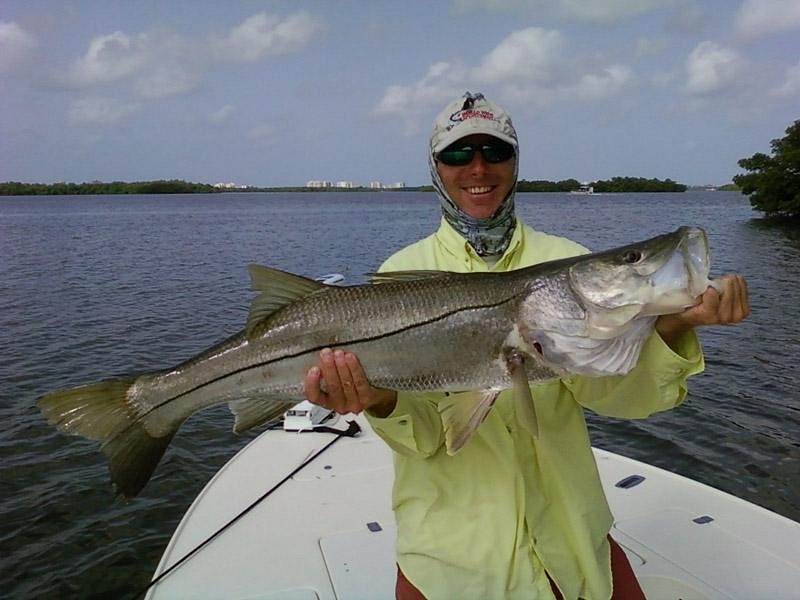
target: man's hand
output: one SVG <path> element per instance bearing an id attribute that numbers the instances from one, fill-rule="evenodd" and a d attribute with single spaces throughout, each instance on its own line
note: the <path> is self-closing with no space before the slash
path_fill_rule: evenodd
<path id="1" fill-rule="evenodd" d="M 311 368 L 304 379 L 305 392 L 309 401 L 341 414 L 351 413 L 358 414 L 368 407 L 375 416 L 382 417 L 388 416 L 394 409 L 397 399 L 397 393 L 392 390 L 373 387 L 369 382 L 360 362 L 355 354 L 338 349 L 334 351 L 329 348 L 321 350 L 319 365 Z M 324 380 L 325 391 L 321 388 Z"/>
<path id="2" fill-rule="evenodd" d="M 697 326 L 738 323 L 746 318 L 750 313 L 747 284 L 743 276 L 739 275 L 726 275 L 714 281 L 724 282 L 724 291 L 721 295 L 716 289 L 709 287 L 702 295 L 698 304 L 679 313 L 670 315 L 663 315 L 658 318 L 655 326 L 664 341 L 673 349 L 682 335 Z"/>

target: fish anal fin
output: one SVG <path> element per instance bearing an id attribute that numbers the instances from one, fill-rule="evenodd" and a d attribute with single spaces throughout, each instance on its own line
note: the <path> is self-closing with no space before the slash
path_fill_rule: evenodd
<path id="1" fill-rule="evenodd" d="M 251 339 L 259 333 L 259 326 L 276 311 L 292 303 L 298 299 L 327 288 L 325 284 L 305 277 L 261 265 L 252 264 L 247 267 L 251 277 L 252 289 L 262 293 L 252 301 L 246 325 L 247 336 Z"/>
<path id="2" fill-rule="evenodd" d="M 235 419 L 233 430 L 236 435 L 280 417 L 295 401 L 276 399 L 265 396 L 256 396 L 258 397 L 246 398 L 232 401 L 227 404 Z"/>
<path id="3" fill-rule="evenodd" d="M 441 403 L 439 408 L 444 428 L 446 450 L 449 455 L 454 455 L 471 439 L 477 429 L 486 417 L 501 390 L 475 390 L 477 391 L 460 392 L 451 394 Z"/>

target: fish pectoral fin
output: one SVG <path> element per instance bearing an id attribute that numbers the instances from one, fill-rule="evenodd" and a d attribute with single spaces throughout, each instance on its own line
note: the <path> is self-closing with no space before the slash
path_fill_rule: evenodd
<path id="1" fill-rule="evenodd" d="M 262 293 L 252 301 L 246 327 L 248 338 L 252 338 L 259 330 L 259 326 L 271 315 L 277 310 L 290 304 L 298 299 L 327 288 L 325 284 L 305 277 L 257 264 L 247 266 L 251 277 L 252 289 Z"/>
<path id="2" fill-rule="evenodd" d="M 533 438 L 538 439 L 539 435 L 539 423 L 533 397 L 528 380 L 524 364 L 525 359 L 525 355 L 516 351 L 506 358 L 507 366 L 511 375 L 514 402 L 517 418 L 523 426 Z"/>
<path id="3" fill-rule="evenodd" d="M 476 430 L 484 420 L 501 390 L 475 390 L 477 391 L 461 392 L 451 394 L 439 406 L 440 413 L 445 433 L 445 442 L 447 453 L 454 456 L 471 438 Z"/>
<path id="4" fill-rule="evenodd" d="M 539 435 L 539 417 L 536 416 L 536 404 L 533 399 L 530 385 L 523 369 L 518 369 L 511 377 L 514 382 L 514 407 L 516 408 L 517 418 L 522 425 L 533 437 L 538 439 Z"/>
<path id="5" fill-rule="evenodd" d="M 402 271 L 392 271 L 373 273 L 369 273 L 368 276 L 372 284 L 379 284 L 393 282 L 403 282 L 426 279 L 436 278 L 452 274 L 450 271 L 428 270 L 406 270 Z"/>
<path id="6" fill-rule="evenodd" d="M 236 435 L 278 418 L 292 405 L 297 401 L 292 401 L 277 399 L 266 396 L 255 396 L 232 401 L 227 404 L 235 419 L 233 430 Z"/>

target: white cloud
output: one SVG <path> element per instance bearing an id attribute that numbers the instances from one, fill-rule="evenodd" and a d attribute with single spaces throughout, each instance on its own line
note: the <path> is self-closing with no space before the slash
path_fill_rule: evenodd
<path id="1" fill-rule="evenodd" d="M 627 0 L 473 0 L 455 0 L 455 6 L 458 11 L 486 10 L 495 11 L 516 12 L 528 15 L 544 15 L 557 17 L 565 20 L 598 23 L 610 23 L 619 21 L 666 6 L 675 5 L 675 0 L 638 0 L 634 2 Z"/>
<path id="2" fill-rule="evenodd" d="M 91 88 L 114 82 L 127 82 L 137 96 L 148 99 L 155 99 L 187 93 L 197 87 L 207 73 L 227 62 L 254 62 L 271 56 L 296 52 L 302 49 L 323 26 L 307 13 L 301 12 L 283 18 L 262 13 L 250 17 L 225 34 L 212 36 L 204 40 L 195 40 L 164 31 L 134 34 L 118 31 L 92 38 L 84 55 L 72 62 L 60 81 L 71 87 L 82 89 Z"/>
<path id="3" fill-rule="evenodd" d="M 509 81 L 519 78 L 531 82 L 545 83 L 554 77 L 554 68 L 563 49 L 564 41 L 561 34 L 557 31 L 538 28 L 529 28 L 523 30 L 512 32 L 483 59 L 472 75 L 476 80 L 487 83 Z"/>
<path id="4" fill-rule="evenodd" d="M 138 95 L 144 98 L 155 99 L 182 94 L 190 91 L 198 85 L 201 77 L 200 72 L 178 63 L 155 65 L 135 81 L 134 88 Z"/>
<path id="5" fill-rule="evenodd" d="M 771 90 L 770 95 L 781 98 L 786 97 L 792 97 L 796 96 L 800 99 L 800 61 L 798 63 L 786 69 L 784 81 L 781 86 Z"/>
<path id="6" fill-rule="evenodd" d="M 603 69 L 600 74 L 591 73 L 585 74 L 574 87 L 575 94 L 581 99 L 586 101 L 599 100 L 612 96 L 630 82 L 632 78 L 631 70 L 627 67 L 622 65 L 613 65 Z"/>
<path id="7" fill-rule="evenodd" d="M 77 86 L 89 86 L 101 83 L 110 82 L 125 78 L 135 73 L 144 67 L 148 60 L 142 37 L 133 39 L 122 31 L 116 31 L 111 34 L 99 36 L 92 39 L 84 56 L 74 61 L 67 74 L 67 81 Z"/>
<path id="8" fill-rule="evenodd" d="M 301 12 L 289 16 L 284 19 L 264 13 L 253 15 L 229 32 L 226 37 L 214 37 L 213 46 L 215 55 L 221 60 L 240 62 L 254 62 L 269 56 L 292 53 L 304 48 L 317 33 L 321 31 L 322 26 L 319 21 L 307 13 Z"/>
<path id="9" fill-rule="evenodd" d="M 28 33 L 15 22 L 0 21 L 0 73 L 10 71 L 22 64 L 28 59 L 36 45 L 36 41 L 33 36 Z"/>
<path id="10" fill-rule="evenodd" d="M 226 104 L 218 110 L 213 112 L 209 116 L 209 120 L 213 123 L 221 123 L 229 119 L 235 110 L 234 105 Z"/>
<path id="11" fill-rule="evenodd" d="M 415 132 L 420 121 L 419 116 L 427 114 L 434 107 L 439 108 L 449 101 L 463 94 L 468 84 L 468 69 L 462 65 L 457 65 L 443 61 L 435 63 L 429 67 L 427 73 L 418 81 L 409 85 L 397 85 L 389 86 L 375 110 L 376 115 L 396 115 L 401 117 L 405 122 L 409 132 Z"/>
<path id="12" fill-rule="evenodd" d="M 721 46 L 711 41 L 704 41 L 694 48 L 687 58 L 686 64 L 687 82 L 685 86 L 685 92 L 694 96 L 703 96 L 717 93 L 725 90 L 736 84 L 745 68 L 745 62 L 735 50 Z"/>
<path id="13" fill-rule="evenodd" d="M 513 32 L 505 38 L 473 67 L 460 63 L 443 61 L 433 64 L 421 79 L 408 85 L 395 85 L 388 87 L 375 110 L 377 114 L 401 116 L 412 131 L 418 130 L 417 125 L 431 111 L 460 96 L 466 90 L 477 92 L 491 88 L 493 96 L 544 107 L 559 99 L 578 100 L 596 100 L 616 94 L 633 79 L 632 71 L 624 65 L 613 65 L 597 68 L 583 65 L 581 59 L 570 57 L 561 32 L 533 27 Z"/>
<path id="14" fill-rule="evenodd" d="M 644 57 L 653 56 L 661 54 L 666 50 L 668 43 L 665 38 L 661 37 L 657 38 L 643 37 L 639 37 L 635 43 L 635 55 L 638 57 Z"/>
<path id="15" fill-rule="evenodd" d="M 269 139 L 273 137 L 275 133 L 275 129 L 272 125 L 264 123 L 265 124 L 254 125 L 250 130 L 247 135 L 249 139 L 256 140 L 265 140 Z"/>
<path id="16" fill-rule="evenodd" d="M 800 28 L 800 0 L 744 0 L 736 16 L 735 25 L 737 32 L 742 36 L 750 39 Z"/>
<path id="17" fill-rule="evenodd" d="M 134 103 L 127 103 L 105 97 L 90 97 L 73 101 L 69 109 L 69 115 L 70 121 L 76 124 L 107 125 L 115 123 L 137 111 L 140 105 Z"/>

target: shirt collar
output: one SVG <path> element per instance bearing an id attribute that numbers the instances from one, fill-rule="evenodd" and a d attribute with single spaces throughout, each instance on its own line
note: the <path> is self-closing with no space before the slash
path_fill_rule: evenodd
<path id="1" fill-rule="evenodd" d="M 458 260 L 464 263 L 468 271 L 479 270 L 488 270 L 485 261 L 476 253 L 474 249 L 463 236 L 451 226 L 443 216 L 440 222 L 440 226 L 435 235 L 441 246 Z M 517 218 L 515 227 L 507 249 L 491 270 L 505 271 L 510 269 L 513 261 L 523 240 L 524 230 L 521 220 Z"/>

